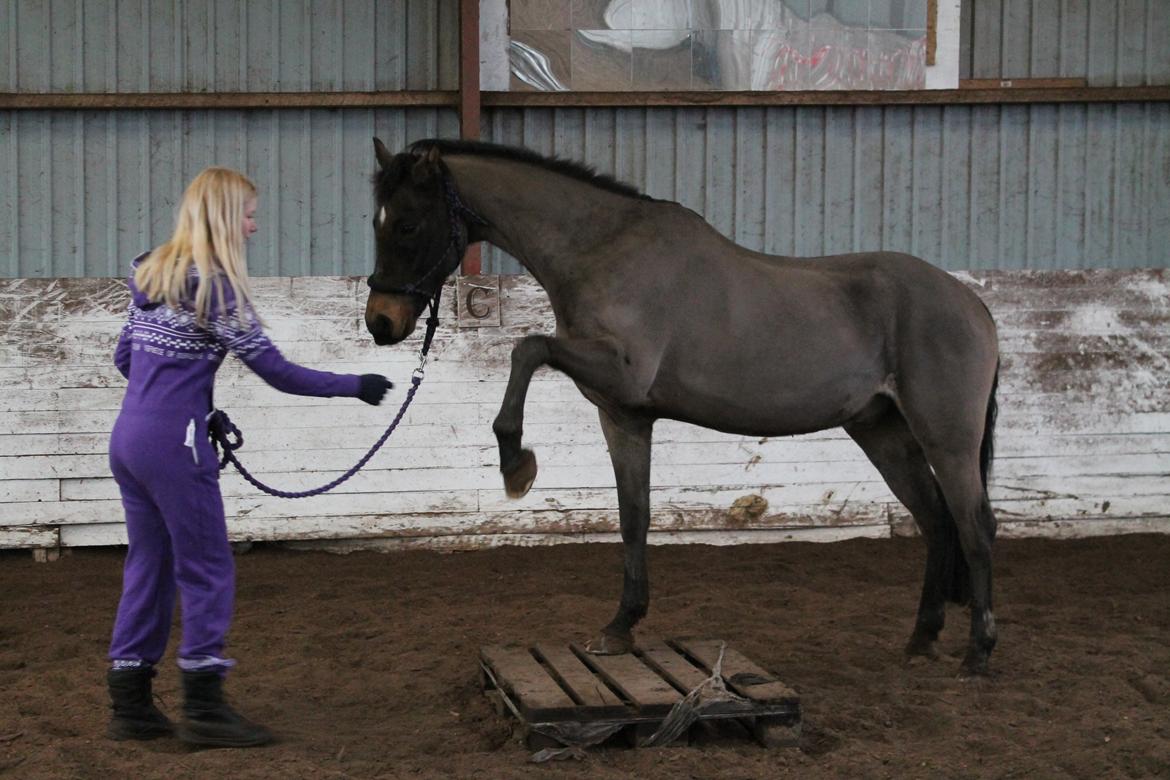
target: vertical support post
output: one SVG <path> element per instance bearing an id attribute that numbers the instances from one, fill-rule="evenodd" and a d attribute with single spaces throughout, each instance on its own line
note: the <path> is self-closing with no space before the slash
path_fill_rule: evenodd
<path id="1" fill-rule="evenodd" d="M 926 41 L 925 66 L 935 66 L 937 63 L 936 59 L 937 41 L 938 13 L 938 0 L 927 0 L 927 24 Z"/>
<path id="2" fill-rule="evenodd" d="M 460 134 L 462 139 L 477 140 L 480 135 L 481 95 L 480 84 L 479 39 L 479 0 L 460 0 L 459 95 Z M 468 246 L 462 260 L 461 274 L 481 274 L 482 263 L 479 243 Z"/>

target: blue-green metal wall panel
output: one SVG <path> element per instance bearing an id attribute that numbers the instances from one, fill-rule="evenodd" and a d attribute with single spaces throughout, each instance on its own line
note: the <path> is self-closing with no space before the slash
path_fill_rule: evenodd
<path id="1" fill-rule="evenodd" d="M 997 79 L 1039 78 L 1085 78 L 1090 86 L 1133 86 L 1170 84 L 1170 3 L 1165 0 L 964 0 L 961 11 L 960 78 Z"/>
<path id="2" fill-rule="evenodd" d="M 371 139 L 375 134 L 392 147 L 403 147 L 414 138 L 458 134 L 457 116 L 448 109 L 384 110 L 239 111 L 38 111 L 0 112 L 0 277 L 121 276 L 133 256 L 167 239 L 173 229 L 176 206 L 188 181 L 207 165 L 216 164 L 242 169 L 260 188 L 258 217 L 261 231 L 249 246 L 249 268 L 254 275 L 327 275 L 368 273 L 372 258 L 370 175 L 376 167 Z"/>
<path id="3" fill-rule="evenodd" d="M 494 110 L 484 115 L 484 137 L 576 159 L 699 212 L 727 236 L 750 248 L 798 256 L 884 248 L 914 252 L 946 268 L 1167 267 L 1170 239 L 1170 105 L 1152 104 L 819 108 Z M 372 262 L 369 211 L 370 135 L 379 134 L 394 148 L 420 137 L 457 134 L 455 113 L 439 109 L 378 109 L 251 111 L 0 111 L 0 276 L 119 276 L 132 255 L 168 237 L 181 189 L 200 168 L 213 163 L 240 167 L 260 184 L 262 233 L 250 252 L 254 274 L 363 274 Z M 457 0 L 314 1 L 300 0 L 0 0 L 0 90 L 114 92 L 453 89 L 457 83 Z M 963 75 L 977 77 L 1084 76 L 1097 85 L 1170 82 L 1170 3 L 1165 0 L 980 0 L 963 6 Z M 489 249 L 484 258 L 488 271 L 518 272 L 514 259 Z"/>
<path id="4" fill-rule="evenodd" d="M 827 108 L 495 110 L 484 116 L 487 139 L 581 160 L 632 183 L 655 197 L 676 200 L 702 214 L 720 231 L 749 248 L 780 254 L 811 255 L 884 249 L 915 253 L 945 268 L 1127 268 L 1170 267 L 1170 103 Z M 250 251 L 253 273 L 264 275 L 319 275 L 363 273 L 372 265 L 369 176 L 374 166 L 370 138 L 376 134 L 396 149 L 417 138 L 458 134 L 456 114 L 446 109 L 85 112 L 0 112 L 0 276 L 117 276 L 132 255 L 167 238 L 182 189 L 194 174 L 211 163 L 241 168 L 261 186 L 261 234 Z M 515 261 L 491 248 L 484 254 L 488 271 L 518 272 Z"/>
<path id="5" fill-rule="evenodd" d="M 491 140 L 578 159 L 629 182 L 653 196 L 678 201 L 704 215 L 721 232 L 747 247 L 772 253 L 805 256 L 881 249 L 912 252 L 948 269 L 1161 268 L 1170 266 L 1170 103 L 827 108 L 498 110 L 489 113 L 484 134 Z M 515 260 L 492 248 L 485 254 L 488 271 L 518 272 Z"/>
<path id="6" fill-rule="evenodd" d="M 0 92 L 234 92 L 448 90 L 458 88 L 458 0 L 106 0 L 0 0 Z"/>

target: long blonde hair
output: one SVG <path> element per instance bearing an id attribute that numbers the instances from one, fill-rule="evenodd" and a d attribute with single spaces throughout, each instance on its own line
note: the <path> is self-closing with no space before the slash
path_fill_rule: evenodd
<path id="1" fill-rule="evenodd" d="M 257 195 L 256 185 L 239 171 L 221 167 L 209 167 L 196 176 L 186 190 L 179 208 L 175 231 L 170 240 L 152 250 L 136 269 L 134 278 L 137 288 L 153 301 L 164 301 L 168 306 L 178 309 L 184 300 L 189 270 L 194 264 L 199 277 L 193 305 L 196 321 L 201 325 L 206 323 L 214 291 L 220 311 L 224 312 L 223 276 L 231 287 L 241 322 L 252 301 L 248 280 L 243 225 L 246 203 Z"/>

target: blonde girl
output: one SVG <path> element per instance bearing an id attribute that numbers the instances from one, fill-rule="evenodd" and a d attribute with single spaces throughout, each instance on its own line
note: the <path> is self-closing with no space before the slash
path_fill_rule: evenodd
<path id="1" fill-rule="evenodd" d="M 115 739 L 149 739 L 172 733 L 172 724 L 153 703 L 151 681 L 167 645 L 177 594 L 183 619 L 178 659 L 184 693 L 183 720 L 176 730 L 180 739 L 193 744 L 242 747 L 262 744 L 272 739 L 269 730 L 242 717 L 223 700 L 223 679 L 234 662 L 226 657 L 225 646 L 234 604 L 234 568 L 218 481 L 218 464 L 206 430 L 216 370 L 230 351 L 276 389 L 298 395 L 355 397 L 373 405 L 380 403 L 391 383 L 380 375 L 343 375 L 309 369 L 287 361 L 265 333 L 253 305 L 247 274 L 246 241 L 256 230 L 257 188 L 247 177 L 231 169 L 215 167 L 202 171 L 189 185 L 181 202 L 172 239 L 133 260 L 128 281 L 131 300 L 115 353 L 115 365 L 129 383 L 110 438 L 110 466 L 121 493 L 129 542 L 123 576 L 123 589 L 113 630 L 107 679 L 113 712 L 108 734 Z"/>

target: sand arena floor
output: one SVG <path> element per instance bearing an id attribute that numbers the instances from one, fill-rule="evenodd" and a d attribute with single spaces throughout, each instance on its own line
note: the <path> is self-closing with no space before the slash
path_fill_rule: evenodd
<path id="1" fill-rule="evenodd" d="M 915 539 L 737 547 L 671 546 L 650 548 L 652 604 L 641 634 L 722 636 L 796 688 L 803 698 L 805 727 L 800 749 L 767 751 L 735 731 L 701 735 L 691 747 L 650 750 L 619 747 L 592 750 L 586 760 L 533 765 L 506 720 L 495 714 L 477 686 L 477 651 L 484 643 L 587 640 L 613 613 L 620 585 L 620 548 L 611 544 L 455 553 L 407 552 L 337 555 L 260 546 L 238 557 L 239 596 L 230 652 L 241 663 L 229 680 L 229 695 L 242 711 L 273 728 L 280 742 L 257 750 L 192 751 L 174 739 L 128 744 L 105 740 L 104 654 L 120 584 L 121 550 L 80 550 L 52 564 L 35 564 L 27 552 L 0 553 L 0 778 L 162 778 L 579 777 L 583 778 L 964 777 L 1170 777 L 1170 536 L 1131 536 L 1076 541 L 1002 540 L 996 547 L 996 597 L 1000 640 L 989 679 L 965 683 L 956 677 L 968 625 L 964 611 L 952 607 L 939 661 L 902 662 L 917 600 L 925 548 Z M 167 712 L 177 717 L 180 702 L 172 656 L 167 657 L 155 686 Z"/>

